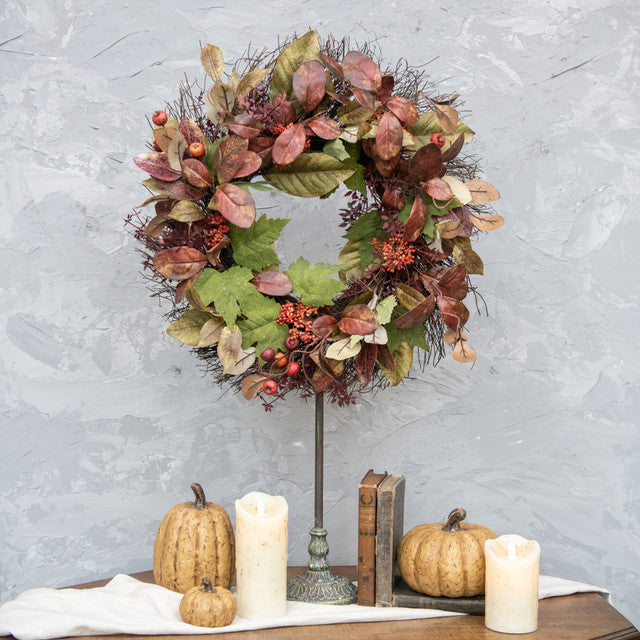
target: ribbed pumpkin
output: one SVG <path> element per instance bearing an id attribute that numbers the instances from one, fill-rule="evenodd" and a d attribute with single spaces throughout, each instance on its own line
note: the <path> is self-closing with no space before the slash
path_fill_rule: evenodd
<path id="1" fill-rule="evenodd" d="M 466 516 L 466 510 L 458 508 L 451 512 L 446 524 L 434 523 L 418 525 L 405 534 L 398 548 L 397 555 L 397 564 L 402 577 L 411 588 L 418 592 L 433 596 L 461 597 L 478 595 L 484 593 L 485 575 L 484 542 L 488 539 L 496 538 L 497 534 L 483 526 L 461 522 Z"/>
<path id="2" fill-rule="evenodd" d="M 195 502 L 183 502 L 171 508 L 160 524 L 155 541 L 153 561 L 153 571 L 156 584 L 183 594 L 189 589 L 200 585 L 204 577 L 209 577 L 214 586 L 221 586 L 228 589 L 235 570 L 235 544 L 233 531 L 229 516 L 221 506 L 206 501 L 203 489 L 199 484 L 194 483 L 190 486 L 195 495 Z"/>
<path id="3" fill-rule="evenodd" d="M 200 587 L 193 587 L 186 592 L 179 605 L 179 612 L 182 620 L 188 624 L 205 627 L 220 627 L 229 625 L 235 618 L 237 611 L 237 603 L 233 594 L 226 588 L 213 586 L 209 578 L 204 577 Z"/>

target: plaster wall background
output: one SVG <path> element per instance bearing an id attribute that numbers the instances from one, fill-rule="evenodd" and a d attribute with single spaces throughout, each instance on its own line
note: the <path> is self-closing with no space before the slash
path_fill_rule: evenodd
<path id="1" fill-rule="evenodd" d="M 466 506 L 471 521 L 540 540 L 543 572 L 606 586 L 614 592 L 613 604 L 640 626 L 640 533 L 638 289 L 640 223 L 634 201 L 640 191 L 639 56 L 640 9 L 634 0 L 523 0 L 360 3 L 349 0 L 230 2 L 143 0 L 5 0 L 0 9 L 1 216 L 0 447 L 0 602 L 35 586 L 58 586 L 150 568 L 154 534 L 162 516 L 173 504 L 189 498 L 189 484 L 195 479 L 233 515 L 233 500 L 252 489 L 284 494 L 290 503 L 290 560 L 303 564 L 312 517 L 313 406 L 292 398 L 267 415 L 261 407 L 213 387 L 186 348 L 164 335 L 163 308 L 147 294 L 133 240 L 123 229 L 122 217 L 143 199 L 142 174 L 131 161 L 148 139 L 145 116 L 173 97 L 184 74 L 200 78 L 199 43 L 215 42 L 233 62 L 249 45 L 274 47 L 278 36 L 314 29 L 362 41 L 376 37 L 388 63 L 405 56 L 414 66 L 437 58 L 428 68 L 439 90 L 463 94 L 485 177 L 501 189 L 506 226 L 479 239 L 486 275 L 475 279 L 488 305 L 489 318 L 474 313 L 467 327 L 480 357 L 473 370 L 448 359 L 436 369 L 414 370 L 414 379 L 347 409 L 327 407 L 325 517 L 334 565 L 356 561 L 356 486 L 369 467 L 407 475 L 406 527 L 443 518 L 454 506 Z M 337 213 L 341 198 L 309 203 L 269 196 L 262 204 L 293 219 L 280 246 L 284 265 L 304 253 L 309 259 L 335 261 L 341 244 Z"/>

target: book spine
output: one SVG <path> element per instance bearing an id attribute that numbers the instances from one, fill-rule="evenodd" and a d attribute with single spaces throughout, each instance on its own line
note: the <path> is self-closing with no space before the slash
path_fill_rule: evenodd
<path id="1" fill-rule="evenodd" d="M 375 606 L 375 547 L 376 525 L 377 493 L 377 486 L 366 484 L 359 485 L 358 529 L 358 604 L 365 606 Z"/>

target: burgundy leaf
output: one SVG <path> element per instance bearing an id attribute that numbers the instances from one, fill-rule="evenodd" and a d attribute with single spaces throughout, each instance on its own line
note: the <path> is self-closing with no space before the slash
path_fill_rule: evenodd
<path id="1" fill-rule="evenodd" d="M 337 138 L 341 135 L 341 129 L 338 122 L 325 116 L 317 116 L 306 121 L 305 124 L 316 136 L 326 140 L 333 140 Z"/>
<path id="2" fill-rule="evenodd" d="M 134 162 L 138 167 L 147 172 L 154 177 L 168 182 L 177 180 L 181 175 L 179 171 L 173 170 L 170 166 L 169 159 L 166 153 L 160 152 L 149 152 L 138 155 L 133 158 Z"/>
<path id="3" fill-rule="evenodd" d="M 230 183 L 225 183 L 218 187 L 215 194 L 216 204 L 221 215 L 227 220 L 233 224 L 241 228 L 249 228 L 253 224 L 256 214 L 255 202 L 249 193 L 240 187 Z"/>
<path id="4" fill-rule="evenodd" d="M 329 335 L 332 331 L 337 322 L 333 316 L 329 315 L 322 315 L 315 319 L 312 324 L 312 331 L 317 337 L 323 338 Z"/>
<path id="5" fill-rule="evenodd" d="M 189 118 L 183 118 L 179 125 L 178 129 L 185 139 L 187 146 L 191 145 L 193 143 L 199 143 L 206 147 L 205 137 L 196 123 Z"/>
<path id="6" fill-rule="evenodd" d="M 402 149 L 403 133 L 403 129 L 397 117 L 392 112 L 385 112 L 380 119 L 378 130 L 376 134 L 376 147 L 379 157 L 383 160 L 389 160 L 399 154 Z"/>
<path id="7" fill-rule="evenodd" d="M 287 165 L 294 161 L 303 152 L 306 139 L 304 125 L 300 124 L 293 124 L 285 129 L 285 131 L 278 136 L 273 146 L 272 155 L 273 162 L 279 165 Z"/>
<path id="8" fill-rule="evenodd" d="M 262 158 L 263 162 L 267 161 L 271 159 L 271 152 L 273 145 L 273 138 L 264 136 L 260 136 L 249 141 L 249 150 L 258 154 Z"/>
<path id="9" fill-rule="evenodd" d="M 344 75 L 342 67 L 338 62 L 329 56 L 321 53 L 319 57 L 328 70 L 339 79 L 343 79 Z"/>
<path id="10" fill-rule="evenodd" d="M 366 335 L 374 332 L 377 326 L 377 316 L 367 305 L 362 304 L 358 305 L 353 305 L 345 308 L 338 323 L 339 328 L 345 333 L 352 335 Z"/>
<path id="11" fill-rule="evenodd" d="M 461 300 L 467 295 L 468 287 L 466 278 L 467 272 L 464 264 L 457 264 L 449 267 L 439 279 L 439 287 L 442 295 L 459 300 Z"/>
<path id="12" fill-rule="evenodd" d="M 448 162 L 455 158 L 458 155 L 464 144 L 464 136 L 462 133 L 451 145 L 446 151 L 442 152 L 442 158 L 443 162 Z"/>
<path id="13" fill-rule="evenodd" d="M 400 187 L 387 185 L 382 197 L 382 203 L 385 207 L 399 212 L 404 206 L 405 202 L 404 196 L 404 192 Z"/>
<path id="14" fill-rule="evenodd" d="M 398 96 L 392 96 L 386 103 L 387 108 L 393 112 L 399 120 L 407 124 L 412 124 L 418 121 L 419 116 L 417 109 L 412 102 L 405 98 Z"/>
<path id="15" fill-rule="evenodd" d="M 380 365 L 386 369 L 391 370 L 395 369 L 395 364 L 394 359 L 388 345 L 377 345 L 378 347 L 377 361 Z"/>
<path id="16" fill-rule="evenodd" d="M 180 200 L 197 200 L 203 197 L 203 193 L 199 190 L 182 180 L 172 182 L 166 182 L 158 181 L 158 186 L 160 186 Z"/>
<path id="17" fill-rule="evenodd" d="M 227 125 L 230 131 L 245 139 L 251 139 L 259 136 L 263 128 L 262 124 L 250 114 L 242 113 L 235 116 L 234 122 Z"/>
<path id="18" fill-rule="evenodd" d="M 454 208 L 447 214 L 438 218 L 438 226 L 442 238 L 451 238 L 459 236 L 469 237 L 474 229 L 474 221 L 468 208 L 463 206 Z M 446 225 L 447 226 L 440 229 L 440 225 Z"/>
<path id="19" fill-rule="evenodd" d="M 303 108 L 305 112 L 310 112 L 321 102 L 325 94 L 326 77 L 325 70 L 320 62 L 316 60 L 310 60 L 300 65 L 294 74 L 292 82 L 293 92 Z"/>
<path id="20" fill-rule="evenodd" d="M 410 215 L 405 226 L 403 238 L 406 242 L 414 242 L 419 238 L 423 231 L 427 217 L 427 209 L 425 204 L 421 197 L 417 195 L 413 203 Z"/>
<path id="21" fill-rule="evenodd" d="M 399 154 L 389 160 L 377 159 L 375 162 L 376 168 L 380 174 L 384 177 L 390 177 L 394 175 L 398 166 L 402 159 L 400 154 Z"/>
<path id="22" fill-rule="evenodd" d="M 429 181 L 420 184 L 424 190 L 436 200 L 448 200 L 453 197 L 453 193 L 449 184 L 440 178 L 431 178 Z"/>
<path id="23" fill-rule="evenodd" d="M 373 93 L 368 91 L 362 90 L 355 87 L 351 87 L 351 90 L 356 101 L 363 107 L 369 110 L 373 111 L 375 108 L 375 98 Z"/>
<path id="24" fill-rule="evenodd" d="M 409 179 L 414 183 L 426 182 L 432 178 L 444 176 L 444 170 L 440 148 L 435 143 L 430 143 L 418 149 L 409 162 L 407 170 Z"/>
<path id="25" fill-rule="evenodd" d="M 258 154 L 251 151 L 247 151 L 243 160 L 243 164 L 233 178 L 245 177 L 259 170 L 262 164 L 262 158 Z"/>
<path id="26" fill-rule="evenodd" d="M 357 51 L 348 52 L 342 62 L 342 67 L 345 79 L 350 83 L 352 87 L 376 93 L 380 88 L 382 83 L 382 76 L 378 65 L 369 57 Z"/>
<path id="27" fill-rule="evenodd" d="M 193 248 L 185 246 L 181 246 L 160 251 L 153 257 L 153 264 L 156 271 L 170 280 L 176 280 L 181 281 L 192 277 L 201 272 L 207 262 L 206 255 L 199 251 Z"/>
<path id="28" fill-rule="evenodd" d="M 272 116 L 275 124 L 285 126 L 294 122 L 296 116 L 295 109 L 290 101 L 286 99 L 279 100 L 272 112 Z"/>
<path id="29" fill-rule="evenodd" d="M 391 97 L 393 90 L 395 81 L 393 76 L 389 75 L 386 75 L 382 77 L 381 87 L 378 91 L 377 97 L 380 101 L 385 102 Z"/>
<path id="30" fill-rule="evenodd" d="M 394 326 L 399 329 L 408 329 L 418 326 L 431 316 L 435 309 L 436 300 L 433 295 L 430 295 L 409 311 L 400 316 L 394 320 Z"/>
<path id="31" fill-rule="evenodd" d="M 378 354 L 378 345 L 375 344 L 363 343 L 360 351 L 355 358 L 355 365 L 356 373 L 362 385 L 366 386 L 369 382 L 372 376 L 375 364 Z"/>
<path id="32" fill-rule="evenodd" d="M 468 320 L 469 316 L 469 312 L 466 306 L 459 300 L 447 297 L 441 296 L 437 300 L 439 310 L 446 325 L 451 329 L 458 330 L 464 326 Z"/>
<path id="33" fill-rule="evenodd" d="M 232 179 L 243 164 L 246 152 L 249 144 L 248 140 L 235 135 L 232 135 L 227 138 L 222 140 L 216 149 L 213 161 L 213 169 L 216 173 L 220 183 L 226 183 Z"/>
<path id="34" fill-rule="evenodd" d="M 182 161 L 183 174 L 186 180 L 195 187 L 205 188 L 211 184 L 211 177 L 208 170 L 204 164 L 198 160 L 192 158 L 188 158 Z"/>
<path id="35" fill-rule="evenodd" d="M 284 273 L 272 270 L 268 270 L 256 275 L 251 281 L 256 287 L 258 291 L 264 294 L 274 296 L 285 296 L 292 292 L 293 287 L 290 279 Z"/>

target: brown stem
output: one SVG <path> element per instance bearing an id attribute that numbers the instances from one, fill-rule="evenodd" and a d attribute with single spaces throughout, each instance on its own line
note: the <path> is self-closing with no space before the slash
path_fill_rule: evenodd
<path id="1" fill-rule="evenodd" d="M 449 514 L 447 523 L 442 527 L 442 531 L 457 532 L 461 531 L 460 523 L 466 516 L 466 511 L 461 508 L 456 508 Z"/>
<path id="2" fill-rule="evenodd" d="M 205 496 L 204 491 L 200 484 L 196 483 L 192 483 L 191 488 L 195 496 L 195 501 L 194 506 L 199 509 L 205 509 L 207 504 Z"/>
<path id="3" fill-rule="evenodd" d="M 211 581 L 208 577 L 204 577 L 203 579 L 202 577 L 202 583 L 203 591 L 209 593 L 214 591 L 213 586 Z"/>

